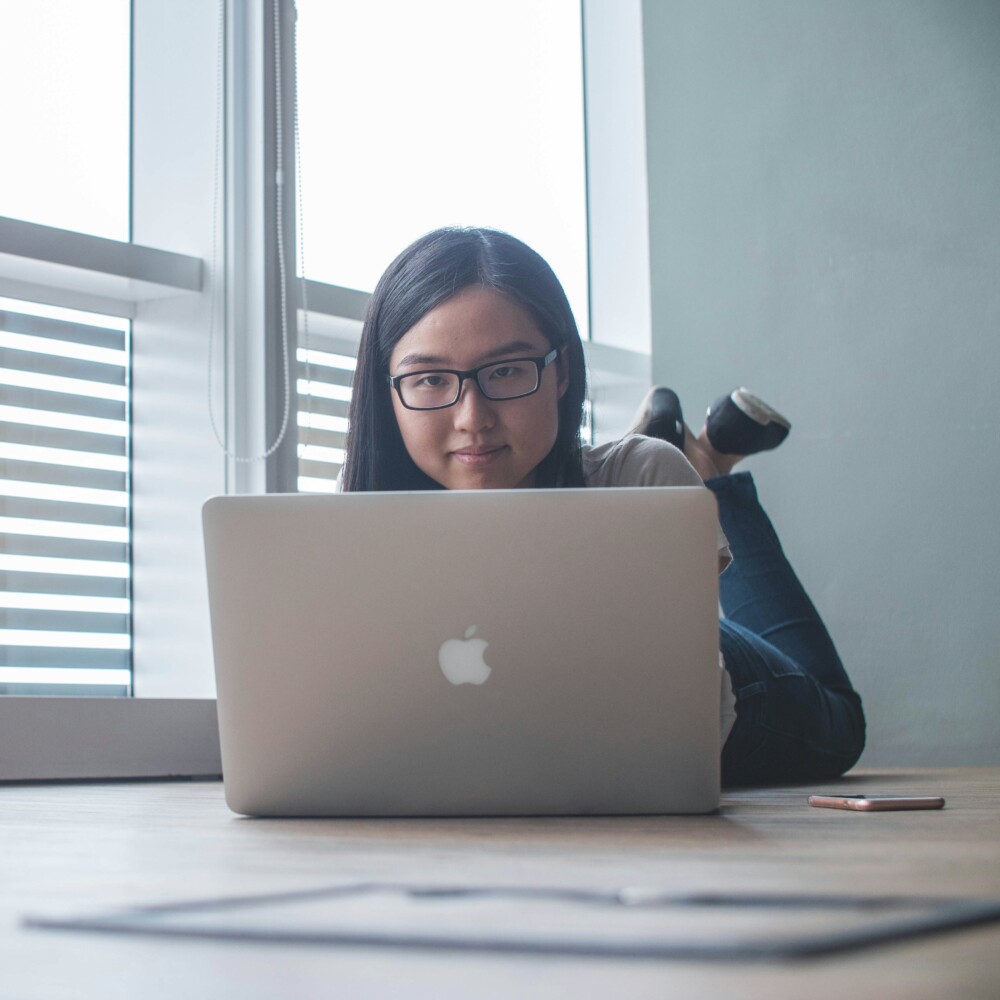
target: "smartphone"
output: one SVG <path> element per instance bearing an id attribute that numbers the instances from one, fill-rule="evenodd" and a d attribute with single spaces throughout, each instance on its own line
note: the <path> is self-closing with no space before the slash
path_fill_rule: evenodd
<path id="1" fill-rule="evenodd" d="M 946 801 L 940 796 L 910 796 L 821 794 L 809 796 L 808 803 L 815 807 L 845 809 L 865 812 L 928 809 L 942 809 Z"/>

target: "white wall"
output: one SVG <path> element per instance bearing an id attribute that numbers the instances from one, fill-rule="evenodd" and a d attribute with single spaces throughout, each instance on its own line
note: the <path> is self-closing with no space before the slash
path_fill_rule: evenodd
<path id="1" fill-rule="evenodd" d="M 677 387 L 695 424 L 717 394 L 743 383 L 774 401 L 795 423 L 791 438 L 778 452 L 747 462 L 799 573 L 824 616 L 866 704 L 869 724 L 868 766 L 1000 762 L 1000 615 L 997 610 L 1000 539 L 995 517 L 1000 451 L 995 384 L 1000 356 L 1000 3 L 980 0 L 643 0 L 644 21 L 654 380 Z"/>

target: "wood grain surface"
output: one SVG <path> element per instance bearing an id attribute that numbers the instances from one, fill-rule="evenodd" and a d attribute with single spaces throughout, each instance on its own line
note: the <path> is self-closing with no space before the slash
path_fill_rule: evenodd
<path id="1" fill-rule="evenodd" d="M 1000 997 L 1000 924 L 830 958 L 763 964 L 489 955 L 128 937 L 24 928 L 24 915 L 91 913 L 114 907 L 303 889 L 351 881 L 608 888 L 628 886 L 674 891 L 746 891 L 1000 897 L 1000 768 L 864 772 L 824 785 L 726 792 L 720 813 L 701 817 L 396 820 L 256 820 L 235 817 L 224 805 L 221 783 L 0 784 L 0 998 L 135 997 L 628 997 L 907 998 Z M 943 811 L 866 814 L 808 807 L 807 795 L 827 789 L 842 793 L 941 794 L 948 800 Z"/>

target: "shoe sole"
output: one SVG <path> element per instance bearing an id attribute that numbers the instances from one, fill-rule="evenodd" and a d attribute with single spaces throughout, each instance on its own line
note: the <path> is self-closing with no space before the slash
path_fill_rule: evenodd
<path id="1" fill-rule="evenodd" d="M 747 416 L 763 427 L 773 423 L 790 430 L 791 424 L 784 416 L 757 397 L 745 389 L 741 388 L 732 393 L 730 397 L 734 404 Z"/>

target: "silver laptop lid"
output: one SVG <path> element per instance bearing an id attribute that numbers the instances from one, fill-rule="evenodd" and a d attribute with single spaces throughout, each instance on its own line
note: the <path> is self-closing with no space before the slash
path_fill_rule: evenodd
<path id="1" fill-rule="evenodd" d="M 231 809 L 256 815 L 462 815 L 704 812 L 717 807 L 719 792 L 719 715 L 717 517 L 714 496 L 699 487 L 216 497 L 203 510 L 226 797 Z"/>

